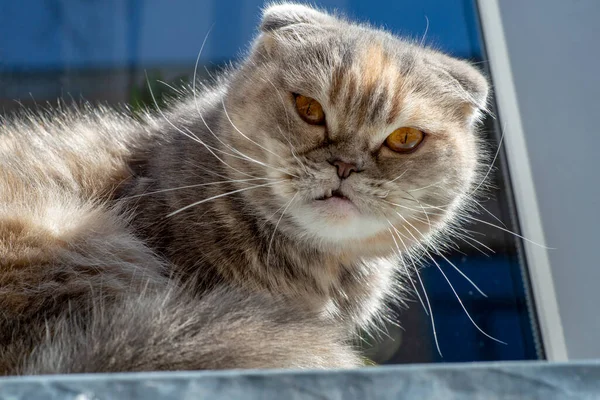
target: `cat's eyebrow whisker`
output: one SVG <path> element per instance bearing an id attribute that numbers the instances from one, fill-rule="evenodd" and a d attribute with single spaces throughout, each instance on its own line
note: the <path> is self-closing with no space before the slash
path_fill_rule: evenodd
<path id="1" fill-rule="evenodd" d="M 269 241 L 266 260 L 266 264 L 267 268 L 269 265 L 269 261 L 272 244 L 279 225 L 285 213 L 289 207 L 298 195 L 298 191 L 287 204 L 283 210 L 274 228 L 273 232 Z"/>
<path id="2" fill-rule="evenodd" d="M 239 189 L 225 193 L 217 195 L 198 201 L 183 207 L 177 210 L 166 215 L 166 217 L 171 217 L 185 210 L 203 203 L 210 201 L 233 194 L 245 191 L 262 187 L 271 186 L 278 184 L 285 183 L 285 179 L 280 181 L 267 183 L 266 184 L 256 185 L 251 187 Z"/>
<path id="3" fill-rule="evenodd" d="M 199 187 L 209 186 L 228 183 L 237 183 L 250 182 L 260 180 L 273 180 L 275 179 L 261 178 L 252 178 L 248 179 L 228 180 L 222 181 L 188 185 L 174 188 L 170 188 L 154 191 L 144 193 L 125 197 L 121 199 L 130 199 L 162 193 L 192 188 Z"/>

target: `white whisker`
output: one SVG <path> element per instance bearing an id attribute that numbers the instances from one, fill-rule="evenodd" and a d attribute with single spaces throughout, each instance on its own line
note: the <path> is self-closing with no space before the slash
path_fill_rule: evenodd
<path id="1" fill-rule="evenodd" d="M 405 270 L 406 275 L 410 282 L 427 316 L 429 316 L 428 311 L 419 292 L 416 287 L 406 264 L 404 260 L 403 254 L 397 242 L 393 232 L 391 228 L 388 228 L 391 235 L 397 250 L 399 258 Z M 390 221 L 388 219 L 388 224 L 393 227 Z"/>
<path id="2" fill-rule="evenodd" d="M 431 322 L 435 345 L 439 355 L 443 358 L 443 355 L 439 344 L 439 340 L 437 336 L 437 330 L 435 326 L 435 323 L 432 306 L 423 282 L 418 271 L 418 269 L 413 260 L 409 257 L 419 281 L 429 310 L 429 315 Z M 399 237 L 402 236 L 398 230 L 392 225 L 392 227 L 398 235 L 398 239 L 401 241 L 402 245 L 406 248 L 404 241 Z"/>
<path id="3" fill-rule="evenodd" d="M 452 262 L 440 252 L 436 253 L 441 257 L 448 263 L 465 279 L 484 297 L 486 298 L 488 297 L 477 285 Z"/>
<path id="4" fill-rule="evenodd" d="M 260 148 L 280 158 L 282 158 L 282 156 L 274 152 L 258 143 L 239 130 L 235 124 L 233 122 L 230 117 L 228 112 L 227 111 L 225 106 L 224 99 L 221 99 L 221 103 L 227 119 L 236 132 L 237 132 L 241 135 L 246 139 Z"/>
<path id="5" fill-rule="evenodd" d="M 544 245 L 538 243 L 523 236 L 509 230 L 496 225 L 486 221 L 475 218 L 471 216 L 465 216 L 466 218 L 485 224 L 496 228 L 513 235 L 532 244 L 540 247 L 547 250 L 554 250 L 554 248 L 548 247 Z"/>
<path id="6" fill-rule="evenodd" d="M 447 262 L 453 266 L 474 288 L 485 297 L 487 297 L 487 295 L 469 278 L 444 256 L 438 251 L 437 254 L 444 258 Z M 399 213 L 397 211 L 396 214 L 398 215 L 411 227 L 424 239 L 426 239 L 424 235 L 409 221 Z M 429 254 L 427 250 L 415 236 L 405 227 L 405 229 L 420 246 Z"/>
<path id="7" fill-rule="evenodd" d="M 282 181 L 273 182 L 265 184 L 253 186 L 248 188 L 244 188 L 225 193 L 213 196 L 193 203 L 183 207 L 173 212 L 169 213 L 166 217 L 171 217 L 185 210 L 203 203 L 210 201 L 233 194 L 245 191 L 262 187 L 270 186 L 278 184 L 285 182 L 285 180 L 280 180 Z"/>
<path id="8" fill-rule="evenodd" d="M 192 84 L 192 89 L 195 107 L 199 117 L 211 135 L 224 146 L 238 154 L 245 159 L 249 161 L 254 162 L 265 167 L 275 169 L 279 171 L 294 176 L 286 171 L 281 171 L 281 170 L 254 159 L 250 157 L 224 142 L 221 139 L 208 125 L 202 114 L 198 101 L 196 86 L 197 80 L 197 71 L 200 58 L 208 37 L 214 25 L 214 23 L 205 36 L 195 63 Z M 217 157 L 209 148 L 210 147 L 203 142 L 201 142 L 214 156 L 226 165 L 238 172 L 246 176 L 255 177 L 249 174 L 244 173 L 232 167 L 224 161 Z M 200 139 L 195 136 L 194 137 L 200 141 Z M 229 119 L 228 114 L 227 117 Z"/>
<path id="9" fill-rule="evenodd" d="M 471 199 L 471 201 L 472 201 L 494 219 L 499 222 L 502 226 L 506 227 L 506 226 L 502 220 L 501 220 L 496 216 L 484 207 L 481 203 L 474 199 Z"/>
<path id="10" fill-rule="evenodd" d="M 266 265 L 268 268 L 269 264 L 270 253 L 273 241 L 278 227 L 285 213 L 289 207 L 298 195 L 298 191 L 287 204 L 284 209 L 276 224 L 270 239 L 268 246 L 268 248 L 266 260 Z"/>
<path id="11" fill-rule="evenodd" d="M 437 185 L 444 181 L 445 180 L 441 180 L 437 182 L 436 182 L 420 188 L 414 189 L 406 190 L 406 192 L 414 192 L 426 189 Z"/>
<path id="12" fill-rule="evenodd" d="M 493 158 L 485 175 L 477 186 L 472 190 L 470 194 L 472 194 L 476 192 L 482 185 L 486 180 L 492 170 L 497 158 L 499 155 L 503 141 L 504 137 L 504 131 L 503 131 L 500 139 L 498 145 L 496 152 Z"/>
<path id="13" fill-rule="evenodd" d="M 485 336 L 499 343 L 506 345 L 507 343 L 496 338 L 488 334 L 477 325 L 464 305 L 460 297 L 457 293 L 450 281 L 442 269 L 439 265 L 431 255 L 427 254 L 428 256 L 433 262 L 441 273 L 444 278 L 449 285 L 451 289 L 465 313 L 475 328 L 481 332 Z"/>
<path id="14" fill-rule="evenodd" d="M 197 184 L 182 186 L 174 188 L 169 188 L 161 190 L 153 191 L 131 196 L 123 197 L 123 199 L 128 199 L 140 197 L 162 193 L 186 189 L 191 188 L 201 187 L 227 183 L 238 183 L 249 182 L 259 180 L 273 180 L 275 179 L 261 178 L 252 178 L 250 179 L 230 180 L 215 182 Z"/>
<path id="15" fill-rule="evenodd" d="M 404 228 L 413 238 L 420 247 L 424 250 L 426 255 L 431 259 L 443 276 L 449 285 L 452 291 L 469 319 L 474 326 L 483 334 L 487 337 L 502 344 L 506 344 L 506 343 L 488 334 L 480 328 L 472 318 L 450 281 L 442 269 L 432 256 L 424 245 L 420 243 L 405 225 Z M 423 237 L 424 237 L 414 226 L 398 213 L 399 216 L 403 219 L 419 233 Z M 471 280 L 467 278 L 472 285 L 479 291 L 479 289 Z M 486 295 L 480 291 L 484 296 Z M 466 277 L 462 272 L 461 274 Z"/>
<path id="16" fill-rule="evenodd" d="M 202 145 L 218 160 L 225 165 L 237 172 L 243 175 L 248 176 L 252 178 L 256 178 L 258 177 L 240 171 L 233 167 L 216 155 L 209 145 L 206 144 L 191 132 L 187 133 L 185 132 L 170 121 L 165 114 L 160 108 L 152 90 L 150 85 L 149 80 L 147 73 L 146 74 L 146 79 L 148 83 L 149 91 L 152 99 L 158 111 L 168 124 L 172 126 L 176 130 L 192 140 Z"/>

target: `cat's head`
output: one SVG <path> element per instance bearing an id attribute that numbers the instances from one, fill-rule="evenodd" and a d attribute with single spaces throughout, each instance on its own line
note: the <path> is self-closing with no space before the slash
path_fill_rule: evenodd
<path id="1" fill-rule="evenodd" d="M 485 78 L 469 64 L 365 25 L 358 25 L 302 5 L 280 4 L 264 10 L 260 33 L 244 63 L 229 85 L 224 106 L 228 112 L 226 137 L 229 144 L 254 161 L 250 161 L 239 154 L 229 159 L 230 164 L 250 175 L 273 179 L 273 185 L 243 192 L 264 217 L 271 220 L 282 234 L 300 236 L 334 248 L 390 247 L 392 226 L 397 229 L 396 239 L 401 248 L 432 237 L 454 219 L 477 184 L 482 152 L 474 129 L 487 102 L 488 86 Z"/>

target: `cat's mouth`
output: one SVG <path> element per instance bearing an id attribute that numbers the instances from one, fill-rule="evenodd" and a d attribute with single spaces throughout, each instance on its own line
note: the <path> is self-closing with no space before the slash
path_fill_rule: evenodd
<path id="1" fill-rule="evenodd" d="M 339 216 L 347 216 L 356 214 L 359 211 L 354 203 L 344 192 L 339 189 L 333 190 L 328 188 L 323 196 L 315 199 L 315 205 L 319 208 L 326 210 L 328 214 L 332 213 Z"/>
<path id="2" fill-rule="evenodd" d="M 336 199 L 350 201 L 350 199 L 344 195 L 342 191 L 338 189 L 335 190 L 329 189 L 324 193 L 324 195 L 315 199 L 317 201 L 325 201 L 331 199 Z"/>

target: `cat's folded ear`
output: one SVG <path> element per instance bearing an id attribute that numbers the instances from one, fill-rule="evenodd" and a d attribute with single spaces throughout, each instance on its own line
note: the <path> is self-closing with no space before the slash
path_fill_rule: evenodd
<path id="1" fill-rule="evenodd" d="M 487 78 L 476 68 L 467 62 L 438 53 L 436 56 L 437 60 L 436 64 L 438 68 L 442 69 L 450 80 L 450 82 L 455 88 L 456 96 L 462 99 L 474 110 L 488 111 L 488 104 L 490 88 Z"/>
<path id="2" fill-rule="evenodd" d="M 286 3 L 274 3 L 264 9 L 260 29 L 264 32 L 271 32 L 291 25 L 300 24 L 323 24 L 332 23 L 335 19 L 331 16 L 323 12 L 302 4 Z"/>

